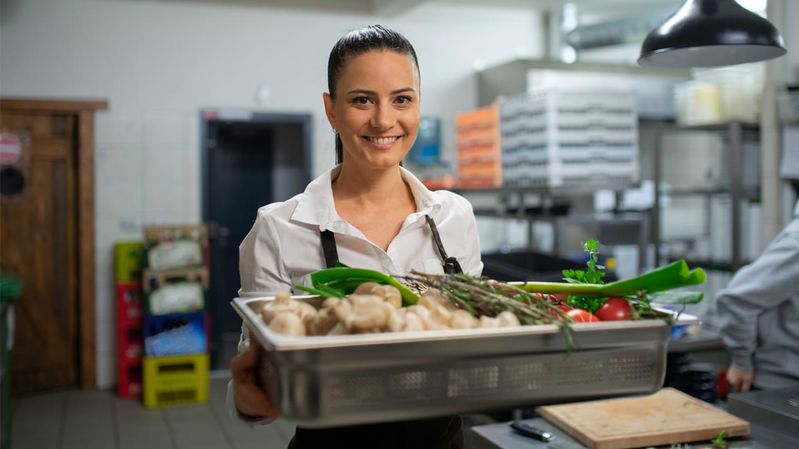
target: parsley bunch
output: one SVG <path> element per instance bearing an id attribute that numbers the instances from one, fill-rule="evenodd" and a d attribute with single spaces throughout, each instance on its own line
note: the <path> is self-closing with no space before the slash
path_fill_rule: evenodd
<path id="1" fill-rule="evenodd" d="M 592 239 L 588 239 L 583 246 L 588 253 L 587 270 L 568 269 L 562 270 L 563 278 L 566 282 L 574 284 L 604 284 L 603 279 L 606 275 L 604 266 L 598 263 L 598 255 L 599 241 Z M 567 303 L 574 307 L 589 311 L 594 314 L 607 299 L 603 297 L 583 297 L 571 295 L 567 298 Z"/>

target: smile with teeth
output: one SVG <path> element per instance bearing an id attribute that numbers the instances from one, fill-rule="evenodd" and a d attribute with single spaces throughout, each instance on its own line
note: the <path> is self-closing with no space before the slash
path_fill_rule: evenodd
<path id="1" fill-rule="evenodd" d="M 380 145 L 388 145 L 393 143 L 401 137 L 399 136 L 381 137 L 365 136 L 363 137 L 373 143 Z"/>

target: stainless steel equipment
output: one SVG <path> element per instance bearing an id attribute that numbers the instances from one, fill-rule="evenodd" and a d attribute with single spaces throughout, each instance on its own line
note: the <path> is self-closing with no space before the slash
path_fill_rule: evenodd
<path id="1" fill-rule="evenodd" d="M 250 334 L 266 349 L 262 374 L 272 380 L 268 388 L 282 416 L 304 427 L 314 428 L 413 419 L 505 407 L 523 406 L 657 391 L 663 384 L 669 326 L 661 320 L 625 321 L 573 324 L 574 350 L 570 351 L 565 334 L 555 324 L 501 328 L 322 336 L 291 337 L 272 332 L 262 321 L 258 310 L 273 297 L 252 299 L 235 298 L 232 304 L 250 330 Z M 304 296 L 295 298 L 318 304 L 318 298 Z"/>

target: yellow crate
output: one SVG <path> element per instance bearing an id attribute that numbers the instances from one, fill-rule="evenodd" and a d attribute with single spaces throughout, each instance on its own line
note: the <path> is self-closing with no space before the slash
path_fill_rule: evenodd
<path id="1" fill-rule="evenodd" d="M 143 242 L 117 242 L 114 247 L 115 281 L 119 283 L 136 282 L 141 280 L 143 264 Z"/>
<path id="2" fill-rule="evenodd" d="M 164 407 L 188 404 L 204 403 L 208 401 L 209 383 L 209 354 L 204 354 L 155 357 L 143 357 L 143 402 L 146 407 Z"/>

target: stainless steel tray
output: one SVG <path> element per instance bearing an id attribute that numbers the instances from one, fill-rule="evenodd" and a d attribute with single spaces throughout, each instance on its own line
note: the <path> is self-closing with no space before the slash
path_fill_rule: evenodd
<path id="1" fill-rule="evenodd" d="M 508 328 L 452 330 L 331 336 L 292 337 L 273 332 L 263 323 L 257 311 L 273 297 L 259 298 L 234 298 L 232 305 L 250 329 L 251 335 L 267 350 L 261 373 L 271 379 L 270 393 L 282 416 L 304 427 L 315 428 L 422 418 L 500 408 L 587 399 L 608 396 L 654 392 L 663 385 L 669 327 L 663 320 L 626 321 L 573 324 L 575 351 L 568 353 L 566 337 L 555 324 Z M 318 297 L 294 296 L 312 303 L 318 302 Z M 680 321 L 689 322 L 693 317 L 683 316 Z"/>

